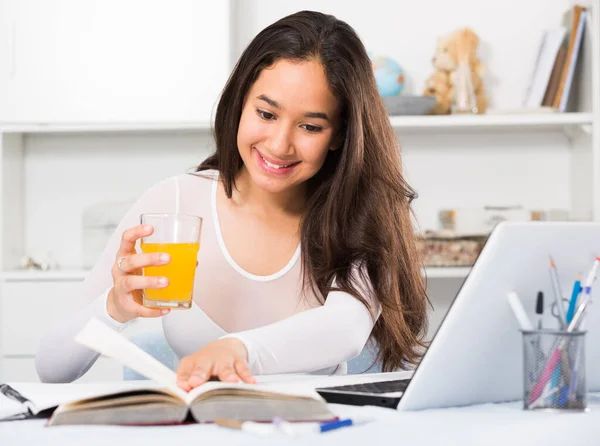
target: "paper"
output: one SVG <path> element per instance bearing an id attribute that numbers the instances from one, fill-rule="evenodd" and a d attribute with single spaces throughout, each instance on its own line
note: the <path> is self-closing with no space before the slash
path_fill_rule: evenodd
<path id="1" fill-rule="evenodd" d="M 177 385 L 176 373 L 144 351 L 120 334 L 111 329 L 93 317 L 75 337 L 75 341 L 89 348 L 114 359 L 145 376 L 160 384 L 165 388 L 185 401 L 187 400 L 187 393 Z"/>
<path id="2" fill-rule="evenodd" d="M 31 401 L 35 407 L 35 413 L 57 406 L 60 404 L 77 400 L 119 391 L 134 390 L 140 388 L 156 387 L 157 388 L 161 387 L 159 384 L 144 380 L 145 381 L 124 381 L 100 383 L 89 383 L 81 384 L 77 383 L 55 384 L 30 382 L 6 383 L 23 396 Z M 24 405 L 0 395 L 0 419 L 16 414 L 26 412 L 26 408 Z"/>

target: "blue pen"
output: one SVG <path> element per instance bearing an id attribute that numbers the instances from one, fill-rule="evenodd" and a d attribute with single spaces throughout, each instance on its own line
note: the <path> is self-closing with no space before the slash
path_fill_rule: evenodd
<path id="1" fill-rule="evenodd" d="M 569 402 L 568 398 L 570 389 L 568 385 L 566 385 L 560 388 L 558 400 L 559 407 L 563 407 L 564 408 L 568 406 L 568 402 Z"/>
<path id="2" fill-rule="evenodd" d="M 582 290 L 581 282 L 582 276 L 579 272 L 573 288 L 571 298 L 569 302 L 568 310 L 566 316 L 567 324 L 570 323 L 574 315 L 576 309 L 576 305 L 577 299 Z"/>
<path id="3" fill-rule="evenodd" d="M 319 431 L 322 433 L 344 427 L 349 426 L 366 423 L 368 421 L 362 420 L 342 419 L 339 420 L 323 423 L 319 426 Z"/>
<path id="4" fill-rule="evenodd" d="M 559 382 L 561 375 L 561 366 L 560 361 L 556 366 L 552 374 L 551 379 L 551 386 L 550 388 L 552 389 L 559 386 Z"/>

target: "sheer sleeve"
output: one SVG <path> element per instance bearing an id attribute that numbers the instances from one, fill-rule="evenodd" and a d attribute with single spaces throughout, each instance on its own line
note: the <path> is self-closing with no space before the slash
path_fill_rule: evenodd
<path id="1" fill-rule="evenodd" d="M 76 343 L 74 337 L 93 316 L 98 318 L 117 331 L 122 330 L 127 326 L 112 319 L 106 310 L 106 298 L 113 285 L 111 271 L 120 245 L 122 233 L 127 229 L 139 224 L 139 216 L 143 213 L 167 213 L 174 212 L 179 199 L 178 177 L 174 177 L 155 185 L 134 203 L 111 236 L 99 259 L 82 284 L 80 291 L 80 307 L 53 325 L 44 335 L 37 351 L 35 362 L 38 375 L 42 382 L 70 382 L 84 375 L 98 358 L 99 354 Z"/>
<path id="2" fill-rule="evenodd" d="M 239 339 L 246 345 L 250 370 L 256 375 L 269 374 L 310 372 L 331 367 L 358 356 L 367 342 L 374 326 L 381 312 L 378 302 L 368 302 L 374 314 L 361 302 L 351 295 L 340 291 L 334 291 L 328 294 L 325 304 L 321 307 L 313 308 L 272 324 L 254 329 L 224 336 Z"/>

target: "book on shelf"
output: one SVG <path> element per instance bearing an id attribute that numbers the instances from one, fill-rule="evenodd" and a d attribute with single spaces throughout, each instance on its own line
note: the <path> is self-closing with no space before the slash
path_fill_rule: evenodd
<path id="1" fill-rule="evenodd" d="M 584 30 L 588 19 L 588 13 L 586 9 L 579 5 L 574 5 L 569 11 L 565 18 L 565 23 L 568 29 L 562 43 L 561 48 L 557 54 L 556 62 L 553 71 L 556 70 L 556 74 L 552 73 L 550 77 L 551 79 L 544 100 L 543 105 L 549 104 L 561 112 L 565 112 L 567 105 L 580 52 L 582 43 Z M 555 90 L 551 92 L 552 76 L 559 78 L 554 80 L 554 86 Z M 559 62 L 559 55 L 561 59 Z"/>
<path id="2" fill-rule="evenodd" d="M 554 99 L 556 95 L 560 81 L 562 67 L 566 59 L 567 52 L 566 47 L 562 46 L 561 47 L 558 52 L 554 63 L 549 81 L 543 98 L 542 105 L 544 107 L 549 107 L 555 110 L 557 110 L 553 107 Z"/>
<path id="3" fill-rule="evenodd" d="M 557 28 L 545 31 L 540 46 L 530 83 L 527 90 L 524 102 L 524 108 L 536 108 L 542 106 L 546 90 L 548 89 L 549 84 L 554 68 L 556 60 L 566 33 L 566 28 L 561 26 Z"/>
<path id="4" fill-rule="evenodd" d="M 92 396 L 63 402 L 54 410 L 48 422 L 48 426 L 87 424 L 147 425 L 213 422 L 219 418 L 233 419 L 243 421 L 272 421 L 276 416 L 289 421 L 325 421 L 337 418 L 330 411 L 325 400 L 312 387 L 284 381 L 258 384 L 230 383 L 210 381 L 188 392 L 176 386 L 176 373 L 161 363 L 120 334 L 112 330 L 96 319 L 91 319 L 75 338 L 77 342 L 93 350 L 115 359 L 130 368 L 153 380 L 146 384 L 138 382 L 133 387 L 121 386 L 103 393 L 96 392 Z M 35 398 L 28 398 L 29 407 L 35 407 Z"/>

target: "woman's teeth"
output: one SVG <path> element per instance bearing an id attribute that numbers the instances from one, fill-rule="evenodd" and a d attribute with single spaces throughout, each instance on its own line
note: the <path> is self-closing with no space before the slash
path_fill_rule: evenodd
<path id="1" fill-rule="evenodd" d="M 277 165 L 272 163 L 267 160 L 261 155 L 261 157 L 267 166 L 271 167 L 272 168 L 279 169 L 288 167 L 294 164 L 294 163 L 286 165 Z"/>

